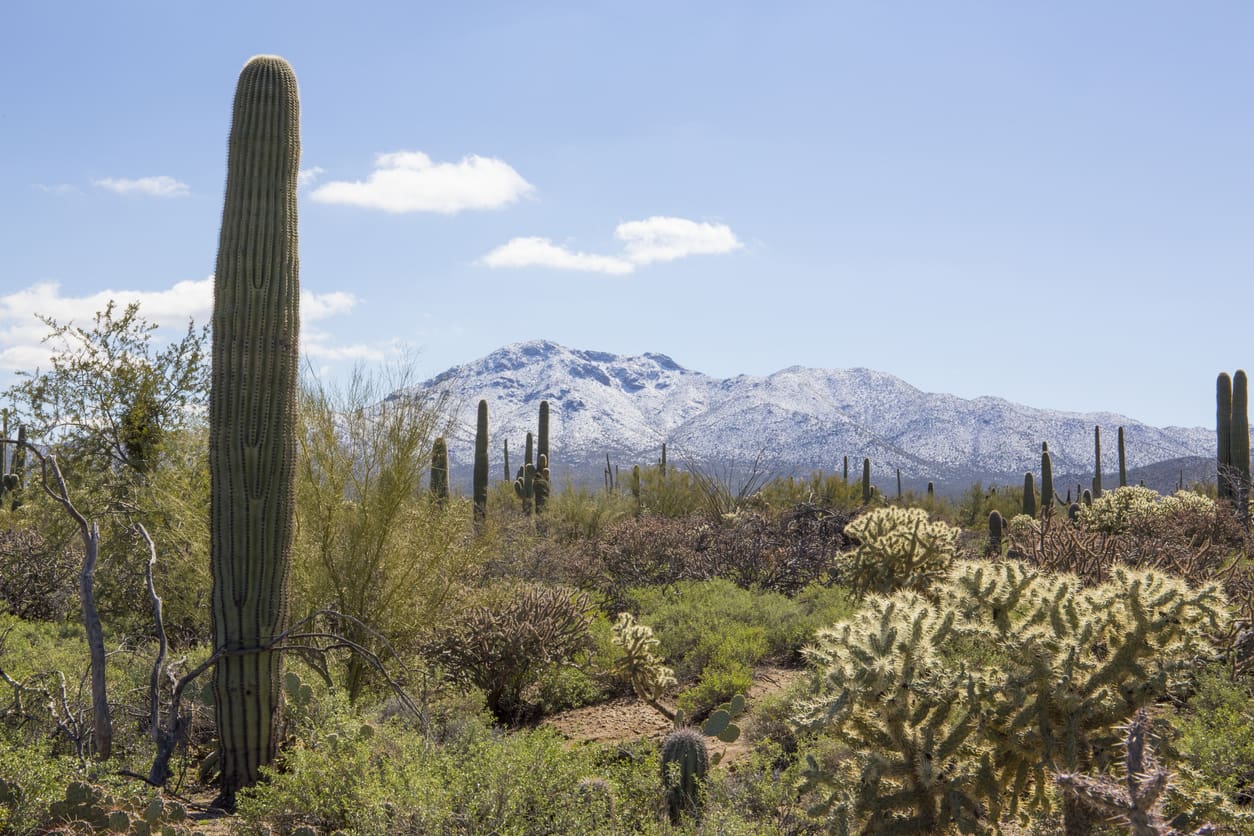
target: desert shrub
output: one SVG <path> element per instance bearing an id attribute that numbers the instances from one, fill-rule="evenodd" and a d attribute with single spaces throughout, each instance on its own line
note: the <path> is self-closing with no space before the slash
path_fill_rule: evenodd
<path id="1" fill-rule="evenodd" d="M 1045 523 L 1022 516 L 1012 518 L 1007 536 L 1010 544 L 1008 554 L 1045 570 L 1074 573 L 1087 585 L 1102 583 L 1110 578 L 1113 567 L 1121 565 L 1165 570 L 1184 577 L 1195 585 L 1221 578 L 1235 599 L 1241 579 L 1237 577 L 1239 566 L 1233 566 L 1233 554 L 1244 547 L 1244 533 L 1235 517 L 1205 497 L 1186 492 L 1160 499 L 1149 489 L 1126 487 L 1104 494 L 1093 502 L 1093 507 L 1082 511 L 1077 525 L 1058 517 Z"/>
<path id="2" fill-rule="evenodd" d="M 612 670 L 621 652 L 613 644 L 611 623 L 604 613 L 595 612 L 589 624 L 589 652 L 586 666 L 552 666 L 542 672 L 535 687 L 535 698 L 540 710 L 546 714 L 578 707 L 598 702 L 607 697 L 614 686 L 618 685 L 623 692 L 628 692 L 626 683 L 614 681 L 613 677 L 602 676 L 599 672 Z"/>
<path id="3" fill-rule="evenodd" d="M 596 538 L 608 525 L 633 515 L 636 506 L 629 496 L 567 484 L 564 489 L 551 496 L 546 504 L 544 514 L 536 521 L 542 524 L 547 536 L 559 542 L 567 543 Z"/>
<path id="4" fill-rule="evenodd" d="M 699 536 L 694 545 L 698 570 L 701 577 L 725 577 L 743 588 L 765 589 L 791 596 L 810 583 L 829 580 L 837 553 L 848 545 L 845 529 L 849 519 L 848 514 L 800 504 L 780 512 L 743 512 L 711 529 L 698 529 Z"/>
<path id="5" fill-rule="evenodd" d="M 946 572 L 954 559 L 958 529 L 941 522 L 932 522 L 923 509 L 890 507 L 875 509 L 856 518 L 845 527 L 845 534 L 857 544 L 838 558 L 838 570 L 841 580 L 859 595 L 870 593 L 887 594 L 898 589 L 924 590 Z"/>
<path id="6" fill-rule="evenodd" d="M 1185 706 L 1179 707 L 1167 717 L 1173 732 L 1172 748 L 1179 762 L 1178 792 L 1169 797 L 1167 807 L 1175 812 L 1187 814 L 1190 822 L 1208 820 L 1232 826 L 1242 824 L 1247 828 L 1254 824 L 1254 812 L 1247 808 L 1254 799 L 1254 715 L 1250 712 L 1254 691 L 1246 680 L 1233 681 L 1224 666 L 1212 664 L 1198 673 L 1194 691 Z M 1247 807 L 1244 812 L 1233 805 Z"/>
<path id="7" fill-rule="evenodd" d="M 519 719 L 523 706 L 522 698 L 524 690 L 535 683 L 546 668 L 570 661 L 577 653 L 589 649 L 592 606 L 585 594 L 566 589 L 527 584 L 499 585 L 486 591 L 481 601 L 462 610 L 447 631 L 432 640 L 426 649 L 428 657 L 437 661 L 454 677 L 479 687 L 484 691 L 489 708 L 498 719 L 509 722 Z"/>
<path id="8" fill-rule="evenodd" d="M 82 777 L 82 770 L 73 759 L 50 756 L 46 742 L 30 740 L 28 734 L 0 725 L 0 833 L 26 833 L 34 831 L 37 825 L 45 821 L 48 806 L 61 796 L 67 784 Z"/>
<path id="9" fill-rule="evenodd" d="M 24 619 L 56 620 L 70 615 L 77 606 L 77 579 L 79 560 L 70 549 L 52 545 L 34 529 L 16 525 L 0 529 L 0 608 Z"/>
<path id="10" fill-rule="evenodd" d="M 626 519 L 609 526 L 593 546 L 606 576 L 605 590 L 615 606 L 622 606 L 629 588 L 665 584 L 701 577 L 696 567 L 697 559 L 691 532 L 702 523 L 688 519 L 674 519 L 652 515 L 645 515 L 637 518 Z"/>

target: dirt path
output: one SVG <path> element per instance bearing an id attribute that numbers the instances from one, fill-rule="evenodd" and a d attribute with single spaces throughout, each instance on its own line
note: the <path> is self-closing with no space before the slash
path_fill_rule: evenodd
<path id="1" fill-rule="evenodd" d="M 630 698 L 623 698 L 554 715 L 543 721 L 542 725 L 552 727 L 573 743 L 617 743 L 633 741 L 642 738 L 661 740 L 674 726 L 666 717 L 642 701 Z M 746 696 L 750 706 L 748 716 L 739 723 L 744 731 L 752 724 L 752 703 L 762 697 L 782 690 L 805 675 L 804 671 L 771 667 L 756 668 L 753 675 L 754 684 Z M 746 737 L 744 733 L 734 744 L 718 744 L 725 749 L 723 764 L 745 757 L 750 750 Z"/>

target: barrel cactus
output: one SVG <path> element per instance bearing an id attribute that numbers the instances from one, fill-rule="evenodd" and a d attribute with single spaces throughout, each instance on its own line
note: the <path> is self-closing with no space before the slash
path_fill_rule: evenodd
<path id="1" fill-rule="evenodd" d="M 699 783 L 707 774 L 710 764 L 710 758 L 705 736 L 693 727 L 681 727 L 669 733 L 662 743 L 661 760 L 662 781 L 667 794 L 668 810 L 672 824 L 679 824 L 685 811 L 698 815 L 700 810 L 700 796 Z"/>
<path id="2" fill-rule="evenodd" d="M 220 804 L 232 808 L 236 791 L 257 782 L 276 754 L 281 706 L 281 654 L 274 646 L 287 626 L 289 565 L 293 531 L 299 314 L 297 231 L 297 180 L 300 147 L 298 87 L 292 68 L 281 57 L 259 56 L 250 60 L 239 75 L 229 140 L 227 181 L 214 283 L 212 370 L 209 405 L 213 651 L 218 655 L 213 680 L 221 781 Z"/>

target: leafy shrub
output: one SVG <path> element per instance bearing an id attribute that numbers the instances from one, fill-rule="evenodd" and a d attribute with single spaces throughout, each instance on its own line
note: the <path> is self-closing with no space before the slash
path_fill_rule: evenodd
<path id="1" fill-rule="evenodd" d="M 523 690 L 535 683 L 543 671 L 550 666 L 568 661 L 579 651 L 588 649 L 592 607 L 586 595 L 566 589 L 522 584 L 514 586 L 502 586 L 489 590 L 484 601 L 469 607 L 460 613 L 447 633 L 432 642 L 427 649 L 428 655 L 439 662 L 455 677 L 481 688 L 485 693 L 489 709 L 502 721 L 514 721 L 520 717 Z"/>
<path id="2" fill-rule="evenodd" d="M 845 527 L 845 534 L 858 545 L 839 557 L 840 578 L 859 595 L 870 593 L 887 594 L 899 589 L 924 590 L 945 573 L 954 560 L 958 530 L 942 522 L 930 520 L 926 511 L 916 508 L 887 507 L 872 510 L 855 519 Z"/>

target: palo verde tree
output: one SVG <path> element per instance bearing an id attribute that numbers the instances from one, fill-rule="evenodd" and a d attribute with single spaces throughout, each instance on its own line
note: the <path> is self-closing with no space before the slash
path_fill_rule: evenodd
<path id="1" fill-rule="evenodd" d="M 98 598 L 102 615 L 115 624 L 126 624 L 146 610 L 142 560 L 132 532 L 141 523 L 150 531 L 171 572 L 161 580 L 168 605 L 167 619 L 176 642 L 205 628 L 204 608 L 195 595 L 207 586 L 206 526 L 208 493 L 203 411 L 208 391 L 207 330 L 189 323 L 181 339 L 162 345 L 157 324 L 143 318 L 138 302 L 123 306 L 111 301 L 86 325 L 41 318 L 50 330 L 44 341 L 51 353 L 48 369 L 19 373 L 18 382 L 7 390 L 10 426 L 19 425 L 32 443 L 54 455 L 82 513 L 101 527 Z M 53 550 L 72 545 L 79 539 L 78 527 L 39 491 L 28 491 L 22 522 L 36 529 Z"/>
<path id="2" fill-rule="evenodd" d="M 227 183 L 214 285 L 212 372 L 209 403 L 211 494 L 211 550 L 215 712 L 218 731 L 222 805 L 233 808 L 236 791 L 257 782 L 277 751 L 281 701 L 281 653 L 275 648 L 287 625 L 289 564 L 293 530 L 299 311 L 296 192 L 300 150 L 298 90 L 295 75 L 286 61 L 275 56 L 257 56 L 244 65 L 237 85 L 229 142 Z"/>

